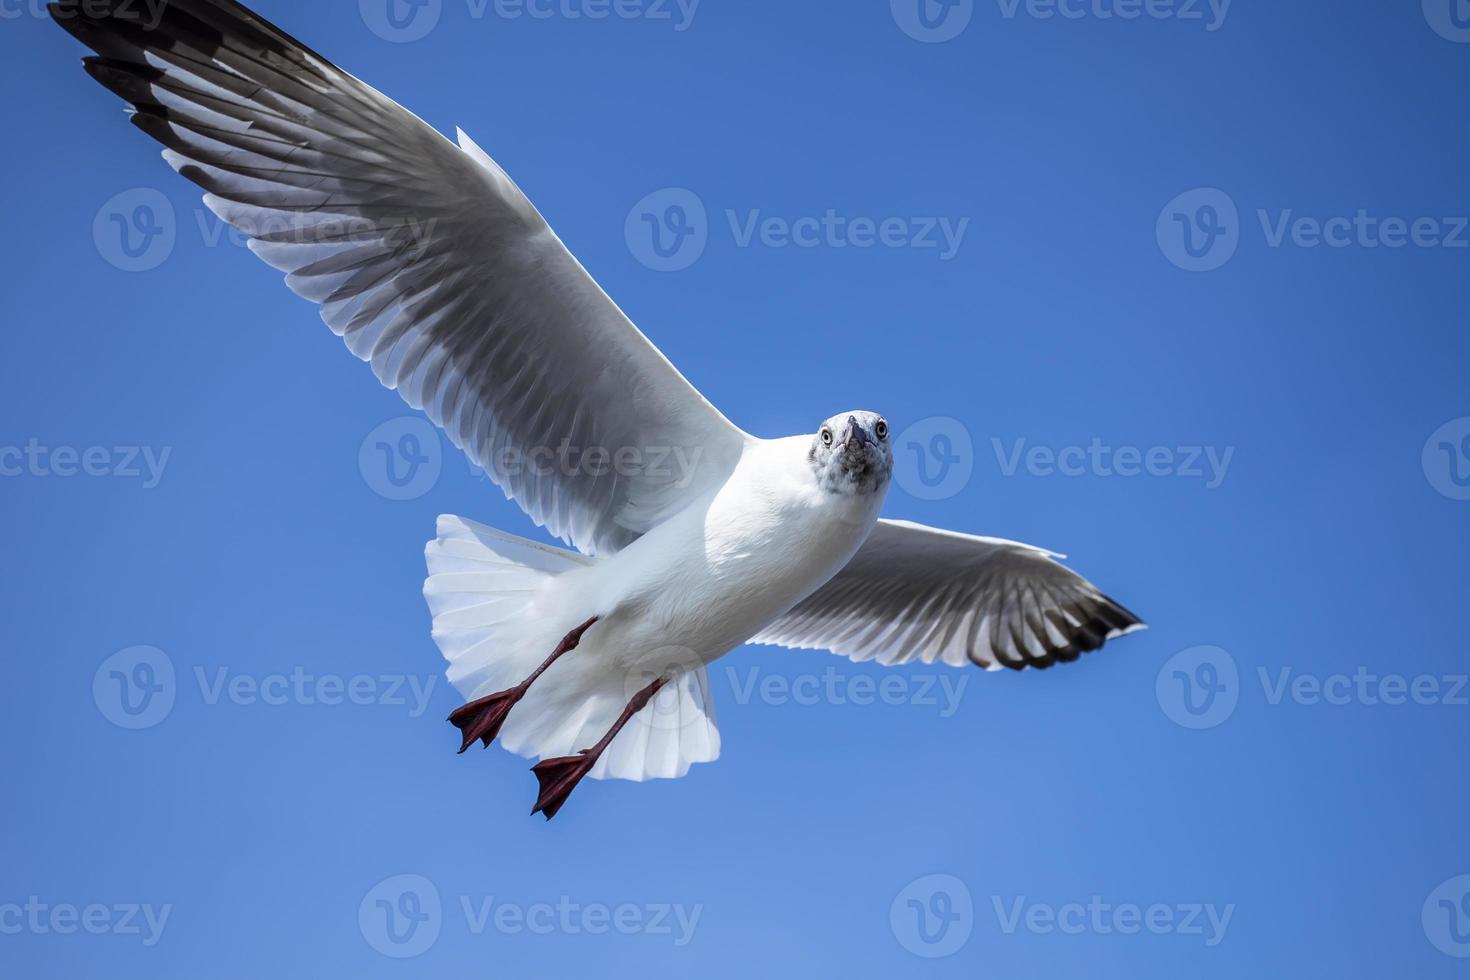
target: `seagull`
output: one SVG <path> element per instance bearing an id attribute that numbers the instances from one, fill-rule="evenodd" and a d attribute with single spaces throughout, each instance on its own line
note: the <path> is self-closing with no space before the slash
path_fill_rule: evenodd
<path id="1" fill-rule="evenodd" d="M 444 430 L 535 523 L 576 550 L 542 545 L 456 516 L 441 517 L 427 550 L 426 598 L 449 678 L 467 702 L 450 716 L 464 751 L 479 741 L 534 759 L 539 791 L 532 813 L 554 818 L 583 777 L 635 780 L 679 777 L 721 751 L 706 667 L 744 642 L 833 651 L 856 661 L 1024 669 L 1071 662 L 1144 624 L 1044 549 L 879 517 L 894 468 L 889 421 L 872 411 L 839 411 L 809 434 L 767 440 L 744 433 L 698 392 L 598 286 L 500 166 L 461 130 L 456 142 L 234 0 L 174 0 L 146 8 L 135 0 L 63 0 L 48 5 L 54 20 L 96 53 L 83 62 L 90 76 L 131 104 L 131 122 L 163 145 L 166 162 L 205 191 L 205 205 L 248 238 L 252 252 L 278 270 L 379 380 Z"/>

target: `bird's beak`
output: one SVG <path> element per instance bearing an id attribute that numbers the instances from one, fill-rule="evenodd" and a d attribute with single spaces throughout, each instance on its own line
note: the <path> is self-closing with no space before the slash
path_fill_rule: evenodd
<path id="1" fill-rule="evenodd" d="M 859 448 L 870 444 L 871 440 L 863 430 L 854 417 L 850 416 L 848 420 L 843 442 L 843 448 L 850 452 L 854 452 Z"/>

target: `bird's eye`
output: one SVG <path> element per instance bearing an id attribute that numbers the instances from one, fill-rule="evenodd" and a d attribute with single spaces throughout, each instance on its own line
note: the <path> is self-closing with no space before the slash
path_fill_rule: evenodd
<path id="1" fill-rule="evenodd" d="M 885 421 L 880 419 L 876 424 L 874 428 L 874 432 L 879 440 L 885 440 L 888 435 L 888 425 Z"/>
<path id="2" fill-rule="evenodd" d="M 833 441 L 833 434 L 830 428 L 823 427 L 820 432 L 820 438 L 824 446 L 831 446 Z"/>

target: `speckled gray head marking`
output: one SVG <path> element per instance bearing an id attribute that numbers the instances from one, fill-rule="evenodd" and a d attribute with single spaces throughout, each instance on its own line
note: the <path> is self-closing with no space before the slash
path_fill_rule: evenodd
<path id="1" fill-rule="evenodd" d="M 817 432 L 808 455 L 820 487 L 829 492 L 848 495 L 876 493 L 886 488 L 894 465 L 888 423 L 880 416 L 872 412 L 854 411 L 839 414 L 827 420 Z"/>

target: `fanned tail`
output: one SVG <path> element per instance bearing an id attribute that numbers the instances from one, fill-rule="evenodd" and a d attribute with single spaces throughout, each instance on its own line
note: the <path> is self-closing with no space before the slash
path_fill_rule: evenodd
<path id="1" fill-rule="evenodd" d="M 423 591 L 433 616 L 433 636 L 448 662 L 447 677 L 470 703 L 515 687 L 538 668 L 572 626 L 606 612 L 590 605 L 579 571 L 592 569 L 600 560 L 528 541 L 460 517 L 440 517 L 437 538 L 425 548 L 429 575 Z M 598 626 L 593 626 L 577 649 L 565 654 L 506 713 L 456 711 L 465 747 L 489 733 L 507 750 L 529 758 L 553 758 L 572 755 L 595 744 L 613 725 L 635 691 L 628 688 L 634 681 L 599 644 Z M 711 761 L 719 756 L 720 743 L 706 671 L 698 665 L 672 678 L 608 747 L 588 776 L 637 780 L 683 777 L 693 763 Z"/>

